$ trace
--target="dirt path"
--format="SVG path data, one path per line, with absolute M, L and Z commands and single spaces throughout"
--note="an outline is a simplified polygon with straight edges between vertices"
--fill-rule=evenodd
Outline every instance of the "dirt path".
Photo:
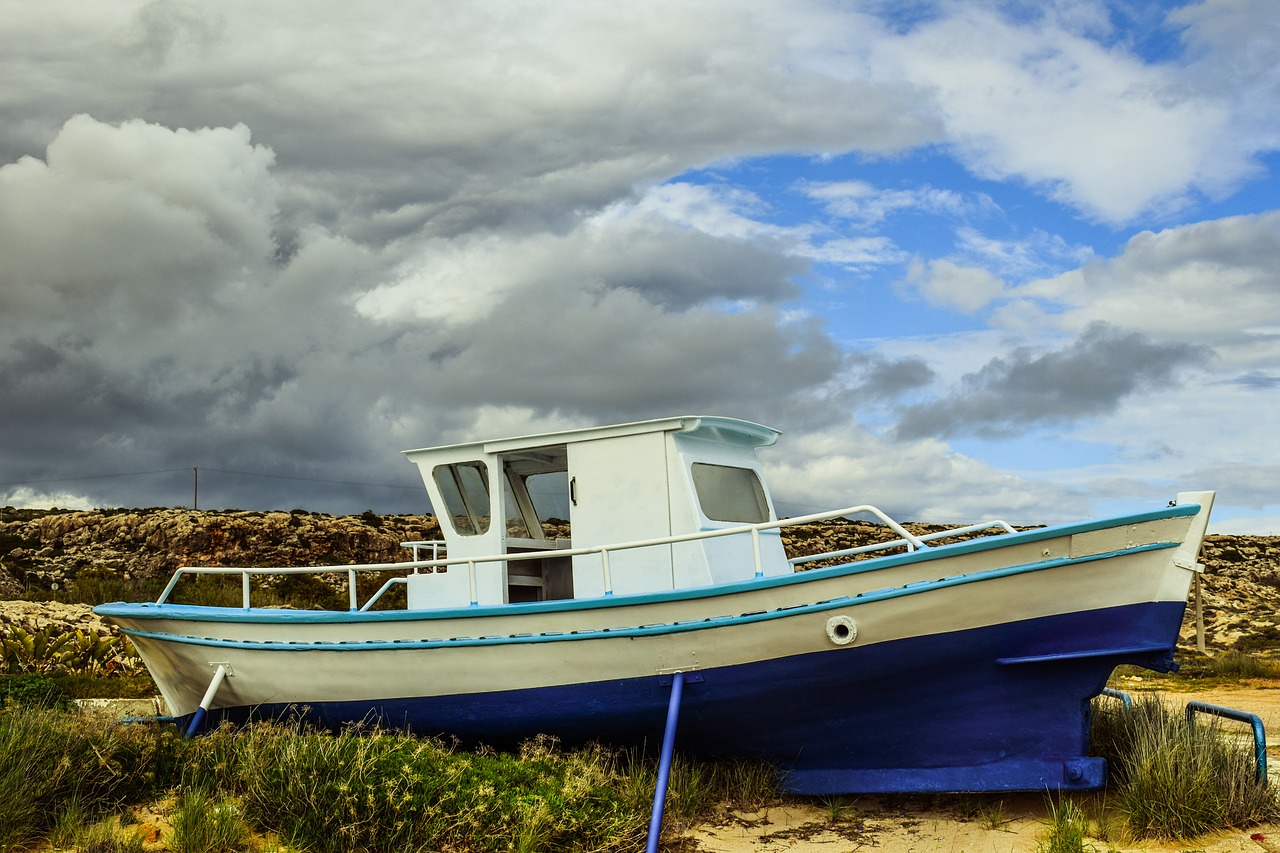
M 847 798 L 843 804 L 814 803 L 802 806 L 789 805 L 749 814 L 727 813 L 720 822 L 696 827 L 688 834 L 690 851 L 705 853 L 841 853 L 872 850 L 900 853 L 943 851 L 950 853 L 1035 853 L 1046 826 L 1046 798 L 1039 794 Z M 1280 769 L 1280 686 L 1215 689 L 1193 693 L 1161 691 L 1158 685 L 1126 687 L 1131 694 L 1152 690 L 1179 707 L 1195 700 L 1257 714 L 1262 718 L 1268 737 L 1273 784 L 1277 782 L 1275 770 Z M 1240 853 L 1280 853 L 1280 825 L 1269 825 L 1176 843 L 1127 841 L 1121 838 L 1091 840 L 1096 851 L 1142 851 L 1146 853 Z

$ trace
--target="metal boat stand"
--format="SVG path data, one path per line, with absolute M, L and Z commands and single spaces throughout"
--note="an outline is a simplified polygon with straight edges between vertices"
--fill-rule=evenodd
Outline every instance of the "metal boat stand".
M 663 814 L 673 754 L 676 730 L 683 690 L 683 686 L 686 679 L 684 671 L 675 671 L 671 677 L 671 690 L 661 751 L 650 823 L 645 853 L 656 853 L 660 837 Z M 699 674 L 689 675 L 689 682 L 699 682 L 703 679 Z M 666 683 L 663 678 L 659 685 Z
M 234 674 L 229 663 L 213 663 L 209 665 L 216 665 L 216 671 L 197 709 L 193 715 L 184 733 L 184 737 L 189 739 L 200 733 L 205 721 L 210 707 L 225 678 Z

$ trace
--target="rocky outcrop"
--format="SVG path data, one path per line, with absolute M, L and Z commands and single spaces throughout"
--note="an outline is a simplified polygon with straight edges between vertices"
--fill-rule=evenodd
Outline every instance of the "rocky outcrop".
M 111 635 L 112 631 L 103 621 L 93 614 L 91 606 L 83 604 L 68 604 L 57 602 L 36 602 L 20 600 L 0 601 L 0 636 L 13 628 L 20 628 L 29 633 L 45 632 L 58 633 L 69 630 L 78 630 L 88 634 L 103 636 Z
M 1206 539 L 1200 557 L 1206 569 L 1200 580 L 1207 644 L 1210 649 L 1234 648 L 1243 651 L 1280 649 L 1280 536 L 1239 536 L 1209 535 Z M 1188 620 L 1183 632 L 1184 638 L 1194 637 L 1194 611 L 1189 607 Z
M 0 509 L 0 597 L 50 592 L 82 576 L 117 576 L 126 580 L 166 576 L 179 566 L 289 566 L 387 562 L 404 558 L 403 541 L 439 538 L 439 529 L 433 516 L 378 516 L 370 512 L 357 516 L 333 516 L 296 510 L 287 512 L 201 511 L 174 509 L 48 512 Z

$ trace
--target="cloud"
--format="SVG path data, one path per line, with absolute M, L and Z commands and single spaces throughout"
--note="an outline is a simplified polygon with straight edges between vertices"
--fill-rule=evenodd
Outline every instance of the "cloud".
M 1057 277 L 1032 282 L 1011 292 L 1010 304 L 999 312 L 994 321 L 1003 328 L 1016 329 L 1046 322 L 1061 329 L 1079 331 L 1096 322 L 1110 322 L 1164 339 L 1192 340 L 1213 346 L 1224 354 L 1243 351 L 1269 337 L 1266 327 L 1280 326 L 1280 302 L 1275 298 L 1280 260 L 1280 212 L 1208 220 L 1157 232 L 1143 231 L 1130 239 L 1116 258 L 1094 261 Z
M 47 162 L 28 158 L 0 169 L 0 240 L 5 298 L 18 307 L 0 317 L 0 382 L 8 411 L 23 413 L 5 431 L 13 478 L 30 481 L 68 474 L 57 462 L 74 446 L 81 473 L 207 468 L 278 478 L 252 487 L 260 495 L 297 493 L 295 477 L 396 484 L 412 478 L 393 451 L 471 433 L 479 420 L 501 410 L 508 425 L 625 420 L 683 411 L 728 411 L 767 420 L 777 407 L 795 410 L 786 423 L 830 420 L 840 395 L 844 356 L 815 319 L 786 315 L 776 305 L 795 294 L 790 278 L 804 262 L 734 236 L 716 236 L 640 209 L 586 218 L 564 234 L 485 233 L 372 249 L 314 227 L 295 233 L 286 257 L 275 242 L 280 181 L 270 150 L 252 143 L 245 128 L 175 131 L 137 121 L 113 126 L 82 116 L 69 122 L 50 144 Z M 91 485 L 101 501 L 127 503 L 131 480 Z
M 952 190 L 934 188 L 926 184 L 918 188 L 895 190 L 878 188 L 867 182 L 855 180 L 836 182 L 801 182 L 798 189 L 809 197 L 821 203 L 828 214 L 865 225 L 870 225 L 882 222 L 894 214 L 905 211 L 920 211 L 957 218 L 989 213 L 998 209 L 990 197 L 982 194 L 967 196 Z
M 905 408 L 895 434 L 907 439 L 975 434 L 988 437 L 1009 435 L 1040 424 L 1063 424 L 1111 412 L 1125 397 L 1145 389 L 1169 387 L 1180 368 L 1202 357 L 1194 345 L 1155 343 L 1141 334 L 1097 323 L 1088 326 L 1078 339 L 1062 349 L 1047 352 L 1027 346 L 1015 348 L 1008 356 L 994 358 L 979 371 L 963 376 L 961 387 L 947 397 Z
M 83 495 L 61 491 L 46 491 L 24 486 L 20 486 L 10 491 L 0 491 L 5 505 L 20 508 L 44 508 L 55 507 L 67 510 L 87 510 L 95 508 L 95 504 Z
M 316 221 L 337 234 L 375 245 L 421 231 L 440 238 L 497 226 L 556 227 L 584 210 L 600 209 L 640 186 L 719 159 L 776 151 L 892 150 L 931 139 L 938 126 L 925 112 L 911 108 L 923 97 L 901 83 L 834 74 L 812 59 L 848 50 L 850 33 L 862 44 L 880 30 L 872 16 L 837 15 L 821 4 L 794 4 L 784 12 L 771 4 L 658 2 L 598 8 L 540 3 L 357 7 L 333 2 L 262 4 L 230 2 L 214 9 L 193 5 L 122 3 L 59 21 L 59 28 L 21 27 L 0 35 L 0 46 L 17 78 L 40 83 L 14 91 L 7 111 L 27 116 L 19 135 L 0 129 L 0 154 L 33 153 L 70 112 L 87 112 L 111 122 L 142 115 L 164 126 L 245 124 L 278 155 L 290 190 L 282 200 L 282 217 L 294 226 Z M 41 63 L 42 50 L 58 50 L 59 64 Z
M 1274 5 L 1266 0 L 1203 0 L 1179 6 L 1169 12 L 1170 25 L 1182 27 L 1181 36 L 1191 60 L 1184 76 L 1184 86 L 1198 95 L 1230 104 L 1233 116 L 1231 134 L 1218 142 L 1235 156 L 1227 159 L 1222 181 L 1228 187 L 1239 179 L 1231 170 L 1237 158 L 1246 158 L 1258 151 L 1280 148 L 1280 134 L 1271 118 L 1280 102 L 1280 78 L 1275 71 L 1280 65 L 1280 22 L 1276 18 Z
M 1188 489 L 1203 488 L 1203 483 L 1212 483 L 1219 493 L 1229 498 L 1232 504 L 1257 510 L 1275 509 L 1280 502 L 1276 489 L 1276 483 L 1280 482 L 1280 464 L 1259 463 L 1255 460 L 1233 464 L 1225 464 L 1195 469 L 1181 476 L 1182 487 Z
M 1231 381 L 1235 384 L 1244 388 L 1256 390 L 1267 390 L 1280 388 L 1280 375 L 1258 371 L 1250 371 Z
M 879 402 L 898 400 L 904 395 L 927 386 L 936 376 L 923 358 L 913 356 L 899 359 L 888 358 L 878 353 L 854 352 L 848 358 L 848 372 L 852 395 L 864 410 Z
M 1061 6 L 1016 20 L 1002 15 L 988 4 L 953 5 L 877 46 L 871 64 L 880 78 L 896 77 L 933 90 L 952 151 L 974 172 L 991 180 L 1023 179 L 1057 200 L 1111 225 L 1129 222 L 1144 213 L 1178 209 L 1194 191 L 1219 196 L 1255 172 L 1254 154 L 1275 145 L 1275 135 L 1251 133 L 1236 137 L 1241 119 L 1278 102 L 1273 90 L 1252 105 L 1234 101 L 1221 90 L 1198 84 L 1199 67 L 1147 62 L 1121 45 L 1104 42 L 1105 29 L 1062 17 Z M 1201 33 L 1220 17 L 1188 11 L 1172 22 L 1189 27 L 1188 40 L 1208 43 L 1211 53 L 1203 62 L 1224 67 L 1233 53 L 1225 41 Z M 1233 16 L 1233 30 L 1239 30 L 1248 14 Z M 1254 15 L 1270 16 L 1257 6 Z
M 0 55 L 10 81 L 0 111 L 0 380 L 6 416 L 0 462 L 14 481 L 119 471 L 132 477 L 85 483 L 84 493 L 103 503 L 186 502 L 190 467 L 208 467 L 209 505 L 370 506 L 392 493 L 341 485 L 331 503 L 316 479 L 409 488 L 400 507 L 422 501 L 398 447 L 679 412 L 717 410 L 780 425 L 809 453 L 833 452 L 830 465 L 786 455 L 789 465 L 833 493 L 852 476 L 907 477 L 882 487 L 904 511 L 954 513 L 976 507 L 943 487 L 945 477 L 1014 508 L 1034 505 L 1034 482 L 1006 476 L 930 436 L 1004 434 L 1025 425 L 1062 425 L 1112 441 L 1129 423 L 1189 418 L 1187 394 L 1265 394 L 1280 354 L 1274 293 L 1277 220 L 1270 214 L 1150 231 L 1109 260 L 1032 225 L 1001 237 L 1007 193 L 995 184 L 892 181 L 879 174 L 954 157 L 977 178 L 1023 184 L 1096 221 L 1125 222 L 1145 211 L 1167 224 L 1182 201 L 1228 190 L 1274 140 L 1275 66 L 1258 4 L 1209 2 L 1179 7 L 1185 55 L 1146 60 L 1094 3 L 1057 3 L 1051 8 L 939 3 L 899 15 L 887 4 L 729 2 L 601 5 L 533 2 L 364 6 L 330 1 L 218 4 L 129 1 L 32 7 L 0 29 Z M 955 242 L 928 255 L 889 229 L 911 219 Z M 1181 386 L 1194 344 L 1214 350 L 1213 375 L 1191 389 Z M 838 164 L 837 180 L 801 180 L 788 164 Z M 868 434 L 905 404 L 903 433 Z
M 918 296 L 930 304 L 956 309 L 968 314 L 974 313 L 1002 295 L 1005 287 L 1003 283 L 983 267 L 963 267 L 947 259 L 939 259 L 927 262 L 914 258 L 908 267 L 905 280 L 898 285 L 900 289 Z
M 1005 474 L 971 457 L 952 451 L 936 439 L 892 440 L 856 428 L 842 427 L 807 431 L 761 453 L 781 514 L 796 515 L 870 503 L 900 521 L 960 522 L 1001 517 L 1012 523 L 1044 523 L 1046 507 L 1054 507 L 1055 518 L 1081 517 L 1088 513 L 1089 501 L 1081 491 L 1063 485 Z
M 49 146 L 46 162 L 28 157 L 0 168 L 0 286 L 9 305 L 23 312 L 25 322 L 47 320 L 75 307 L 77 323 L 88 321 L 110 306 L 113 296 L 129 289 L 152 288 L 142 307 L 152 321 L 169 318 L 190 293 L 174 286 L 179 281 L 199 294 L 245 265 L 259 265 L 272 254 L 271 221 L 275 210 L 274 183 L 268 176 L 273 156 L 268 149 L 251 145 L 245 126 L 192 131 L 168 129 L 134 120 L 113 128 L 83 115 L 70 118 Z
M 583 221 L 565 234 L 514 235 L 491 233 L 425 241 L 401 265 L 393 281 L 372 289 L 357 300 L 356 307 L 364 314 L 384 321 L 409 317 L 452 325 L 484 320 L 496 306 L 530 288 L 584 295 L 593 302 L 596 294 L 619 289 L 630 290 L 667 310 L 676 311 L 707 303 L 771 303 L 795 296 L 790 277 L 805 270 L 804 262 L 791 258 L 785 234 L 771 232 L 740 215 L 710 204 L 680 204 L 676 219 L 669 204 L 616 205 Z M 687 201 L 691 194 L 676 186 L 676 193 Z M 752 240 L 758 230 L 764 238 Z
M 1024 281 L 1032 277 L 1055 273 L 1066 267 L 1077 266 L 1093 259 L 1093 250 L 1088 246 L 1070 243 L 1060 235 L 1050 233 L 1035 227 L 1024 237 L 1016 239 L 1000 239 L 992 237 L 971 226 L 962 226 L 956 233 L 957 256 L 972 264 L 978 264 L 1007 279 Z

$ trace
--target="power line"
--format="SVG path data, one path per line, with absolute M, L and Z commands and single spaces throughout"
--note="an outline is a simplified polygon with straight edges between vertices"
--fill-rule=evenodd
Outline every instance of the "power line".
M 190 469 L 184 468 L 172 468 L 155 470 L 106 474 L 86 475 L 74 477 L 48 478 L 12 482 L 0 483 L 0 487 L 5 487 L 31 485 L 46 483 L 67 482 L 101 479 L 118 478 L 156 474 L 184 472 Z
M 299 481 L 338 485 L 421 491 L 422 487 L 396 484 L 344 481 L 316 478 L 202 467 L 201 470 L 228 475 Z M 191 468 L 173 468 L 146 471 L 126 472 L 55 478 L 47 478 L 0 483 L 1 488 L 33 485 L 47 483 L 70 482 L 140 476 L 191 471 Z
M 231 475 L 310 482 L 339 485 L 358 486 L 381 488 L 386 488 L 421 491 L 421 486 L 410 486 L 397 484 L 375 483 L 352 481 L 344 481 L 253 472 L 240 471 L 202 467 L 201 470 Z

